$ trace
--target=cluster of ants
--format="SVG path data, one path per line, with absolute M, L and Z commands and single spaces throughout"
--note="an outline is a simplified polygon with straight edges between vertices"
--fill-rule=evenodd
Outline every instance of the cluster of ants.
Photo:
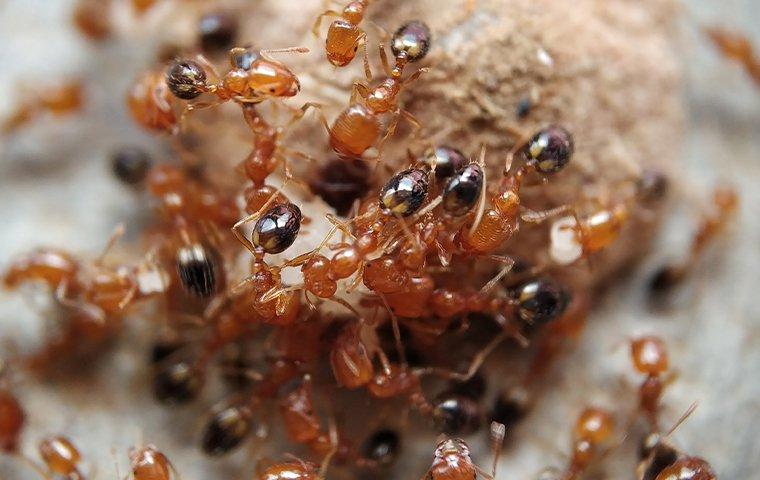
M 148 233 L 151 247 L 139 264 L 111 264 L 106 255 L 121 234 L 117 231 L 100 257 L 86 261 L 56 249 L 38 250 L 14 260 L 2 276 L 3 287 L 12 290 L 30 282 L 46 284 L 61 312 L 55 334 L 40 351 L 18 361 L 32 371 L 43 372 L 63 362 L 96 356 L 148 300 L 160 302 L 161 326 L 150 355 L 153 393 L 159 402 L 178 406 L 200 398 L 215 367 L 232 390 L 219 407 L 214 408 L 201 436 L 201 449 L 211 457 L 228 454 L 253 436 L 258 424 L 272 422 L 271 409 L 277 408 L 286 437 L 320 464 L 298 458 L 270 465 L 256 475 L 263 480 L 323 479 L 332 463 L 377 472 L 391 464 L 399 454 L 401 438 L 395 429 L 384 427 L 371 432 L 358 447 L 332 413 L 323 418 L 317 411 L 315 397 L 344 389 L 372 402 L 398 404 L 427 420 L 443 435 L 425 478 L 445 480 L 493 479 L 506 431 L 527 414 L 539 380 L 565 344 L 583 329 L 587 302 L 582 292 L 573 292 L 547 274 L 552 268 L 582 261 L 613 244 L 639 204 L 662 200 L 668 183 L 660 173 L 648 171 L 635 180 L 635 193 L 583 216 L 567 204 L 536 212 L 522 205 L 522 188 L 548 182 L 572 163 L 574 136 L 563 126 L 550 125 L 528 134 L 517 126 L 506 133 L 515 139 L 505 158 L 500 179 L 489 181 L 485 147 L 474 160 L 455 148 L 441 144 L 408 155 L 408 165 L 393 174 L 371 195 L 364 163 L 383 163 L 383 148 L 403 118 L 418 132 L 423 126 L 403 107 L 402 93 L 428 70 L 407 71 L 433 48 L 432 32 L 422 21 L 409 21 L 387 37 L 393 57 L 379 44 L 384 78 L 373 82 L 368 56 L 368 36 L 362 26 L 370 0 L 353 0 L 340 11 L 327 11 L 316 20 L 313 34 L 320 35 L 322 19 L 332 16 L 325 42 L 327 60 L 336 67 L 349 66 L 362 48 L 366 82 L 355 82 L 347 105 L 331 124 L 315 102 L 296 108 L 286 126 L 271 125 L 261 107 L 300 94 L 299 76 L 272 55 L 307 52 L 303 47 L 267 50 L 236 46 L 236 17 L 223 13 L 206 14 L 199 23 L 199 54 L 176 57 L 139 77 L 127 94 L 127 107 L 135 123 L 149 131 L 178 138 L 191 112 L 231 102 L 240 108 L 253 146 L 238 168 L 240 190 L 214 184 L 197 165 L 155 164 L 141 148 L 124 148 L 114 155 L 114 173 L 122 183 L 146 190 L 156 207 L 155 224 Z M 303 185 L 291 168 L 292 158 L 315 159 L 287 145 L 288 131 L 311 110 L 316 110 L 341 169 L 358 168 L 352 182 L 321 182 L 320 187 L 344 203 L 343 191 L 356 193 L 347 215 L 326 215 L 329 232 L 310 251 L 285 258 L 304 226 L 316 223 L 283 190 L 288 183 Z M 707 462 L 674 448 L 658 419 L 668 365 L 666 348 L 657 337 L 641 337 L 630 342 L 635 369 L 646 377 L 640 388 L 638 410 L 649 426 L 641 444 L 637 479 L 702 480 L 716 478 Z M 65 437 L 52 437 L 38 444 L 42 465 L 18 451 L 25 413 L 6 383 L 0 389 L 0 447 L 46 477 L 84 478 L 79 450 Z M 541 478 L 575 480 L 623 441 L 612 414 L 597 407 L 584 410 L 575 425 L 570 462 L 563 471 L 545 471 Z M 481 406 L 486 387 L 481 368 L 487 357 L 510 338 L 523 347 L 535 342 L 535 353 L 517 387 L 502 392 L 487 415 Z M 652 282 L 654 290 L 665 290 L 682 278 L 692 261 L 723 228 L 738 202 L 732 190 L 715 191 L 715 212 L 704 219 L 687 261 L 661 270 Z M 551 230 L 548 266 L 504 253 L 521 231 L 558 217 Z M 81 105 L 81 90 L 72 86 L 57 96 L 26 104 L 4 124 L 4 134 L 20 127 L 41 111 L 69 111 Z M 163 480 L 177 474 L 168 459 L 152 446 L 130 452 L 134 480 Z M 100 41 L 110 36 L 103 11 L 111 2 L 83 1 L 78 3 L 74 23 L 89 38 Z M 476 466 L 461 436 L 476 432 L 488 415 L 494 460 L 490 471 Z M 442 346 L 474 329 L 487 333 L 488 339 L 465 361 Z M 484 265 L 497 266 L 480 289 L 456 278 Z M 243 279 L 234 277 L 242 246 L 251 256 Z M 284 269 L 299 269 L 302 281 L 291 285 L 282 280 Z M 157 2 L 132 0 L 136 12 L 144 13 Z M 209 59 L 226 50 L 229 65 Z M 445 386 L 437 395 L 430 395 L 428 385 Z

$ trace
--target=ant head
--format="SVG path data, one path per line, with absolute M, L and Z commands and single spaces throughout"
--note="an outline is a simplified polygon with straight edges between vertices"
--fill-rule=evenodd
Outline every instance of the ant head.
M 427 54 L 429 50 L 432 37 L 429 27 L 424 23 L 420 21 L 410 21 L 399 28 L 392 37 L 391 48 L 395 57 L 405 56 L 409 62 L 416 62 L 423 59 Z
M 469 448 L 465 441 L 459 438 L 447 438 L 440 441 L 437 446 L 435 452 L 435 456 L 440 458 L 449 455 L 456 455 L 469 456 L 470 452 Z

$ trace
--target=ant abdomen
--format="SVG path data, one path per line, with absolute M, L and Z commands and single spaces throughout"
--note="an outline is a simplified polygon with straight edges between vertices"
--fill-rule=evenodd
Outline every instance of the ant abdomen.
M 380 202 L 381 206 L 392 214 L 406 217 L 415 213 L 422 205 L 427 195 L 428 187 L 428 172 L 420 169 L 409 169 L 398 173 L 389 180 L 380 192 Z
M 392 38 L 391 47 L 393 54 L 397 57 L 405 55 L 409 62 L 416 62 L 422 60 L 428 53 L 432 39 L 432 36 L 429 28 L 424 22 L 414 20 L 402 25 L 394 34 Z
M 223 280 L 223 274 L 220 256 L 216 250 L 209 246 L 198 243 L 178 248 L 175 259 L 178 275 L 185 291 L 199 298 L 206 298 L 212 295 L 219 287 Z
M 476 162 L 468 165 L 460 172 L 450 178 L 443 191 L 442 207 L 449 214 L 453 216 L 462 216 L 468 213 L 477 203 L 480 197 L 483 188 L 484 176 L 482 169 Z
M 368 149 L 373 146 L 380 137 L 381 125 L 379 118 L 365 106 L 355 103 L 342 112 L 336 119 L 330 131 L 330 144 L 334 151 L 340 155 L 348 157 L 359 157 Z
M 246 406 L 233 405 L 218 412 L 212 417 L 205 427 L 201 443 L 201 447 L 204 453 L 211 456 L 219 456 L 227 453 L 238 447 L 247 436 L 251 429 L 251 412 Z
M 300 209 L 291 203 L 272 206 L 267 212 L 263 214 L 255 224 L 253 229 L 252 240 L 253 245 L 261 248 L 267 253 L 274 254 L 283 252 L 294 243 L 300 229 L 301 221 L 302 217 Z

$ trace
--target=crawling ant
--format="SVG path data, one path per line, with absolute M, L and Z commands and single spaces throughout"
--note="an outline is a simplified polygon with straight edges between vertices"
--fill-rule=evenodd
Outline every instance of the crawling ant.
M 604 410 L 592 407 L 584 410 L 577 419 L 574 431 L 573 449 L 572 456 L 565 470 L 555 476 L 547 471 L 547 475 L 542 475 L 541 479 L 550 478 L 560 480 L 578 480 L 599 456 L 604 445 L 609 441 L 614 429 L 614 421 L 611 415 Z
M 755 83 L 760 85 L 760 60 L 757 56 L 752 45 L 747 37 L 739 33 L 730 31 L 719 27 L 709 27 L 704 29 L 708 37 L 724 57 L 741 65 Z
M 36 118 L 44 114 L 49 114 L 55 117 L 65 116 L 78 111 L 82 109 L 85 98 L 84 86 L 80 81 L 74 80 L 46 86 L 38 92 L 34 92 L 21 102 L 9 116 L 0 122 L 0 135 L 8 135 L 29 124 Z
M 323 114 L 321 118 L 324 127 L 328 133 L 330 145 L 339 156 L 349 158 L 360 158 L 370 148 L 376 145 L 380 152 L 376 158 L 380 158 L 384 142 L 394 134 L 401 116 L 409 120 L 414 126 L 419 126 L 417 120 L 399 105 L 399 96 L 403 89 L 416 80 L 427 70 L 423 68 L 417 71 L 405 80 L 400 80 L 407 63 L 421 61 L 427 54 L 431 40 L 430 30 L 423 22 L 412 21 L 399 28 L 393 35 L 391 45 L 395 58 L 395 64 L 393 68 L 389 65 L 385 50 L 382 44 L 380 50 L 387 77 L 374 87 L 361 83 L 355 82 L 350 105 L 340 113 L 331 127 Z M 381 140 L 382 127 L 381 119 L 386 114 L 391 114 L 392 118 Z M 307 103 L 302 108 L 303 114 L 311 107 L 321 109 L 321 104 Z
M 447 438 L 440 441 L 436 447 L 432 464 L 423 478 L 427 480 L 473 480 L 479 474 L 489 480 L 495 480 L 498 460 L 505 434 L 505 427 L 501 424 L 493 422 L 490 428 L 490 434 L 493 460 L 491 472 L 485 472 L 473 462 L 468 445 L 460 438 Z
M 61 334 L 47 344 L 45 348 L 27 360 L 32 368 L 43 367 L 73 352 L 85 353 L 88 348 L 101 345 L 114 334 L 127 307 L 142 299 L 147 298 L 153 293 L 149 288 L 143 291 L 140 276 L 144 266 L 126 266 L 108 267 L 104 265 L 105 256 L 122 233 L 121 227 L 114 234 L 101 255 L 93 261 L 80 261 L 69 254 L 55 249 L 41 249 L 17 258 L 4 273 L 2 280 L 4 288 L 14 290 L 27 283 L 34 282 L 45 284 L 52 292 L 56 303 L 66 310 L 65 326 Z
M 735 190 L 725 187 L 719 187 L 714 190 L 712 197 L 711 211 L 704 215 L 692 239 L 686 259 L 680 262 L 665 266 L 659 269 L 651 279 L 649 286 L 651 292 L 655 297 L 670 291 L 683 280 L 707 247 L 727 229 L 738 212 L 739 204 L 738 196 Z
M 668 354 L 664 343 L 660 338 L 652 336 L 646 336 L 632 340 L 630 345 L 632 361 L 637 372 L 648 376 L 639 387 L 639 408 L 646 417 L 650 425 L 650 431 L 658 431 L 658 420 L 659 404 L 664 386 L 663 376 L 668 371 Z
M 343 67 L 352 62 L 359 47 L 362 47 L 364 54 L 364 66 L 367 78 L 371 78 L 367 49 L 367 35 L 360 27 L 365 15 L 365 11 L 371 0 L 353 0 L 345 6 L 342 12 L 327 10 L 318 16 L 311 30 L 315 37 L 319 37 L 319 31 L 322 21 L 326 17 L 339 17 L 330 24 L 325 43 L 326 56 L 331 64 L 337 67 Z

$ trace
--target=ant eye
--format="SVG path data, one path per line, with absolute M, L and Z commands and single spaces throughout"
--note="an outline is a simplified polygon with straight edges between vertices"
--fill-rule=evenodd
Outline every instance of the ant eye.
M 271 87 L 269 90 L 270 93 L 273 94 L 274 94 L 276 90 L 275 89 L 274 87 Z
M 570 160 L 574 150 L 574 143 L 572 135 L 563 127 L 554 125 L 546 128 L 538 132 L 531 140 L 525 149 L 525 153 L 530 162 L 534 165 L 536 170 L 541 173 L 548 174 L 554 173 L 563 169 Z
M 383 188 L 380 194 L 380 203 L 382 207 L 395 214 L 405 217 L 414 213 L 420 208 L 426 197 L 428 188 L 428 175 L 424 170 L 416 169 L 407 169 L 393 176 Z
M 186 100 L 190 100 L 195 98 L 202 94 L 205 88 L 206 80 L 206 74 L 202 67 L 196 62 L 192 60 L 184 60 L 173 62 L 168 68 L 165 75 L 166 83 L 169 89 L 176 97 Z
M 463 171 L 450 179 L 446 185 L 443 192 L 443 200 L 442 204 L 445 211 L 451 215 L 456 216 L 462 216 L 469 212 L 479 200 L 483 186 L 484 175 L 480 165 L 473 163 L 465 167 Z
M 392 38 L 391 47 L 393 54 L 397 57 L 403 52 L 406 54 L 409 61 L 414 62 L 421 60 L 427 55 L 429 49 L 432 36 L 429 28 L 425 23 L 418 21 L 410 21 L 398 29 L 394 34 Z
M 299 208 L 292 204 L 277 205 L 268 210 L 256 223 L 253 230 L 252 241 L 254 245 L 261 248 L 267 253 L 274 254 L 282 252 L 292 245 L 295 240 L 300 229 L 301 220 L 302 216 Z

